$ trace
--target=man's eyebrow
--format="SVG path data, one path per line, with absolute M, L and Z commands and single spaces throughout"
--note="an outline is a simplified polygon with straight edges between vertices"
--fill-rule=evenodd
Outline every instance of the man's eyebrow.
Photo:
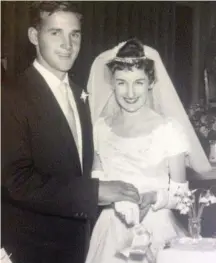
M 75 29 L 77 30 L 72 30 L 73 33 L 81 33 L 81 30 L 79 29 Z
M 59 32 L 63 30 L 60 28 L 49 28 L 48 31 L 58 31 Z
M 64 29 L 58 28 L 49 28 L 48 31 L 50 32 L 51 31 L 55 31 L 59 32 L 63 30 Z M 80 29 L 76 29 L 71 31 L 74 33 L 81 33 L 81 30 Z

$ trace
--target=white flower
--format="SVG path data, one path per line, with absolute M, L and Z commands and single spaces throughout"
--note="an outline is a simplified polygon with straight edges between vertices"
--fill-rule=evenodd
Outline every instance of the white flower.
M 204 126 L 203 125 L 200 129 L 200 133 L 205 137 L 209 136 L 208 135 L 208 131 L 209 132 L 207 128 Z
M 192 191 L 188 191 L 187 194 L 188 197 L 191 197 L 192 195 Z
M 207 120 L 207 117 L 208 116 L 205 115 L 201 116 L 200 120 L 202 121 L 200 122 L 204 124 Z
M 208 206 L 212 204 L 216 203 L 216 196 L 213 195 L 210 191 L 211 190 L 207 190 L 206 194 L 205 195 L 200 197 L 199 202 L 200 203 L 206 205 L 204 206 Z
M 190 204 L 191 202 L 189 198 L 185 196 L 184 198 L 183 196 L 182 202 L 186 204 Z
M 186 204 L 180 202 L 179 204 L 178 202 L 176 209 L 180 211 L 180 214 L 187 214 L 190 210 L 190 206 Z
M 185 209 L 180 210 L 180 214 L 188 214 L 188 213 L 190 210 L 190 208 L 188 207 L 183 208 Z
M 189 191 L 182 193 L 181 194 L 178 190 L 176 196 L 177 197 L 176 201 L 177 201 L 176 209 L 179 210 L 180 214 L 188 214 L 191 210 L 193 206 L 194 196 L 194 194 L 196 190 L 192 190 L 194 191 Z
M 190 211 L 191 207 L 191 205 L 192 204 L 188 203 L 179 202 L 176 207 L 176 209 L 180 211 L 180 214 L 186 214 Z
M 176 207 L 178 211 L 179 209 L 180 211 L 184 209 L 185 207 L 185 205 L 181 203 L 178 203 Z
M 201 197 L 199 201 L 199 202 L 204 204 L 208 204 L 209 200 L 206 196 L 202 197 Z
M 82 99 L 85 104 L 87 98 L 89 95 L 90 94 L 86 93 L 83 89 L 80 97 L 80 99 Z
M 216 196 L 212 195 L 209 197 L 210 204 L 211 203 L 212 204 L 216 203 Z

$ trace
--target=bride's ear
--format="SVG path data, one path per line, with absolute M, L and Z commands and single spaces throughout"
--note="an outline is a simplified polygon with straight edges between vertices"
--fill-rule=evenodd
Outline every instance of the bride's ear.
M 155 85 L 156 81 L 152 81 L 151 84 L 149 80 L 149 87 L 148 88 L 149 92 L 151 92 Z
M 33 28 L 35 27 L 30 27 L 28 30 L 28 36 L 29 40 L 33 45 L 37 46 L 38 44 L 38 33 L 37 29 Z

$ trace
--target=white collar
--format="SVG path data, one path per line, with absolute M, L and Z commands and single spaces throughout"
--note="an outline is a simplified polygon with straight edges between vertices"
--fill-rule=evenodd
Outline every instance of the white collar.
M 42 65 L 35 59 L 33 63 L 33 65 L 39 72 L 45 80 L 47 82 L 48 86 L 57 88 L 62 82 L 64 82 L 68 84 L 69 86 L 68 72 L 65 76 L 64 80 L 62 81 L 59 79 L 51 72 Z

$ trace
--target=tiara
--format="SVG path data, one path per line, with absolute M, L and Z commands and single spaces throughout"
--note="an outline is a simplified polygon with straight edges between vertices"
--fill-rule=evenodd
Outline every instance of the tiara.
M 141 56 L 143 57 L 126 57 L 124 58 L 120 57 L 116 57 L 112 60 L 115 61 L 120 62 L 127 63 L 131 64 L 135 62 L 147 59 L 146 56 Z

